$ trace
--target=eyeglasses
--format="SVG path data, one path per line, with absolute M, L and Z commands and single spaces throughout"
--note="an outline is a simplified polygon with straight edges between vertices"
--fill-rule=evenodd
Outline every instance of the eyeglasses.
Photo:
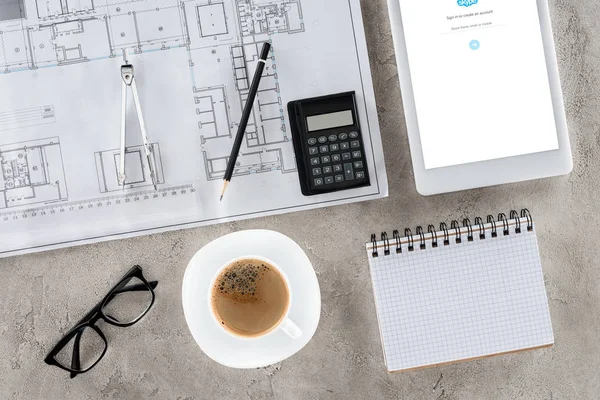
M 155 300 L 154 290 L 158 283 L 157 281 L 149 282 L 144 278 L 141 266 L 134 266 L 107 295 L 64 336 L 55 346 L 46 357 L 44 361 L 50 365 L 54 365 L 71 373 L 69 377 L 73 378 L 79 374 L 87 372 L 93 368 L 103 357 L 107 351 L 108 343 L 106 337 L 96 324 L 100 318 L 107 323 L 115 326 L 124 327 L 132 326 L 145 316 L 152 306 Z

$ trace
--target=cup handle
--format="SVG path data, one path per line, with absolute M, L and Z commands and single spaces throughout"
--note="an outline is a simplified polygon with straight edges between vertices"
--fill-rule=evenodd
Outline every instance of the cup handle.
M 302 330 L 292 321 L 288 318 L 286 318 L 283 322 L 280 328 L 289 336 L 293 339 L 298 339 L 302 334 Z

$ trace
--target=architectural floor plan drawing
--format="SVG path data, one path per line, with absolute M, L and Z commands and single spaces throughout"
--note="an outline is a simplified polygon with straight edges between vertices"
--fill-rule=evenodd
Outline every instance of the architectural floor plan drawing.
M 221 72 L 228 69 L 235 78 L 235 84 L 229 87 L 194 87 L 198 118 L 198 125 L 207 175 L 207 179 L 222 179 L 224 174 L 229 155 L 237 129 L 237 121 L 240 117 L 249 91 L 249 82 L 248 71 L 255 70 L 261 43 L 269 39 L 266 35 L 260 39 L 254 37 L 249 45 L 221 46 L 211 49 L 216 68 Z M 278 80 L 275 57 L 273 52 L 266 65 L 255 106 L 247 127 L 244 150 L 239 155 L 234 176 L 273 171 L 279 171 L 283 173 L 295 171 L 295 163 L 292 145 L 286 124 Z M 220 59 L 229 57 L 230 64 L 221 65 Z M 197 78 L 195 82 L 203 82 L 202 78 Z M 194 69 L 197 64 L 192 61 L 191 64 Z M 198 64 L 205 68 L 207 64 Z M 233 110 L 234 119 L 230 118 Z M 198 76 L 203 73 L 199 69 Z
M 139 145 L 125 148 L 125 187 L 129 189 L 153 186 L 152 180 L 150 176 L 150 169 L 148 165 L 148 160 L 144 153 L 143 146 Z M 119 185 L 118 179 L 120 160 L 120 149 L 112 149 L 114 150 L 103 151 L 95 153 L 95 157 L 99 188 L 101 193 L 123 190 L 123 187 Z M 151 151 L 154 156 L 154 162 L 156 169 L 156 180 L 158 184 L 165 184 L 164 175 L 160 153 L 160 148 L 158 143 L 150 143 Z
M 271 35 L 300 33 L 304 31 L 300 1 L 295 0 L 287 2 L 274 2 L 256 5 L 249 1 L 237 1 L 233 21 L 228 21 L 225 3 L 196 4 L 184 2 L 184 8 L 195 7 L 198 18 L 197 32 L 199 40 L 197 46 L 194 40 L 190 40 L 190 63 L 194 80 L 195 101 L 199 118 L 198 123 L 206 169 L 207 179 L 222 179 L 229 156 L 227 148 L 231 148 L 237 129 L 237 122 L 243 109 L 249 89 L 249 81 L 258 61 L 258 56 L 262 43 L 270 40 Z M 293 150 L 285 120 L 284 108 L 280 93 L 275 52 L 272 52 L 264 71 L 255 107 L 246 131 L 245 150 L 239 155 L 234 176 L 273 171 L 284 173 L 296 171 Z M 207 68 L 218 74 L 230 74 L 234 76 L 234 85 L 216 87 L 210 86 L 214 76 L 206 73 Z M 202 39 L 207 37 L 222 44 L 202 48 L 206 42 Z M 237 23 L 237 32 L 229 27 Z M 201 64 L 194 59 L 202 59 Z M 231 109 L 235 111 L 231 119 Z M 207 67 L 206 60 L 212 63 Z
M 51 138 L 19 143 L 0 145 L 0 160 L 2 171 L 0 178 L 0 208 L 14 207 L 39 203 L 49 203 L 68 199 L 59 138 Z
M 6 0 L 0 8 L 0 118 L 0 152 L 3 169 L 0 204 L 0 256 L 119 237 L 386 197 L 387 181 L 359 0 L 108 0 Z M 368 187 L 308 198 L 301 194 L 287 110 L 289 101 L 355 90 L 372 184 Z M 120 158 L 120 67 L 126 60 L 133 65 L 149 139 L 156 162 L 157 195 L 134 195 L 154 189 L 135 118 L 128 118 L 125 159 L 127 180 L 124 186 L 119 186 L 118 169 Z M 219 202 L 220 187 L 263 43 L 269 41 L 272 45 L 242 145 L 227 198 Z M 187 189 L 187 201 L 176 200 L 174 187 Z M 44 210 L 57 202 L 68 205 L 57 210 Z M 131 102 L 127 104 L 128 117 L 137 113 Z M 147 202 L 129 206 L 130 196 Z M 20 215 L 6 214 L 7 210 L 19 210 Z M 35 214 L 26 223 L 21 217 Z M 106 203 L 116 209 L 106 212 Z

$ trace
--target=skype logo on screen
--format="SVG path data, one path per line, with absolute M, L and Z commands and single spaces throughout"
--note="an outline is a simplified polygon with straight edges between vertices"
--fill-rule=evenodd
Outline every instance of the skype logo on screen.
M 478 3 L 478 0 L 457 0 L 458 5 L 460 6 L 469 7 Z

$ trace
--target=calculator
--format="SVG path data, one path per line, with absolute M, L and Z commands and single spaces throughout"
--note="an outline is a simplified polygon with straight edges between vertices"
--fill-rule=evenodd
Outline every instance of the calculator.
M 365 154 L 364 143 L 356 106 L 356 100 L 355 91 L 294 101 L 288 104 L 293 141 L 302 193 L 307 196 L 321 194 L 371 185 Z

